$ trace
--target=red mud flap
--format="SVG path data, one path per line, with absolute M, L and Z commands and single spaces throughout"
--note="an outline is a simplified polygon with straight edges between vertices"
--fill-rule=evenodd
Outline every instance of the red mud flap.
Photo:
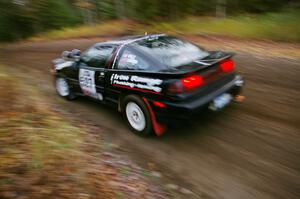
M 245 99 L 247 97 L 240 95 L 236 95 L 234 99 L 235 102 L 242 103 Z
M 154 131 L 157 136 L 159 136 L 163 135 L 166 130 L 167 130 L 167 126 L 158 122 L 157 122 L 155 114 L 148 101 L 146 98 L 143 98 L 143 99 L 146 104 L 148 108 L 150 113 L 153 126 Z

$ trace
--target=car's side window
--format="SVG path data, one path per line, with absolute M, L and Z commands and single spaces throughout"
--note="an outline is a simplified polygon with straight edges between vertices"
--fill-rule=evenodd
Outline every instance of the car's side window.
M 149 62 L 148 62 L 139 55 L 128 49 L 125 49 L 119 59 L 117 66 L 118 69 L 125 70 L 146 70 L 150 68 L 150 66 Z
M 113 51 L 113 46 L 95 46 L 97 47 L 92 47 L 89 49 L 82 55 L 81 60 L 86 64 L 91 67 L 102 68 L 106 67 L 105 66 L 105 64 L 108 59 Z

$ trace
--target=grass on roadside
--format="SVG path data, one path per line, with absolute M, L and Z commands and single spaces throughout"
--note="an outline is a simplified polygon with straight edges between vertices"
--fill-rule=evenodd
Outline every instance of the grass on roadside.
M 55 197 L 68 198 L 78 198 L 83 197 L 88 198 L 91 196 L 101 198 L 113 198 L 112 192 L 107 184 L 107 178 L 101 174 L 101 165 L 94 163 L 94 158 L 101 151 L 98 138 L 99 134 L 95 133 L 93 138 L 88 141 L 90 135 L 85 132 L 89 129 L 79 125 L 75 125 L 69 120 L 57 112 L 52 110 L 47 101 L 38 91 L 27 85 L 21 84 L 19 76 L 14 76 L 6 71 L 9 69 L 0 65 L 0 141 L 1 145 L 0 152 L 0 198 L 16 198 L 20 196 L 28 198 L 51 198 Z M 89 173 L 93 169 L 98 172 Z M 88 149 L 89 155 L 86 154 Z M 88 147 L 85 143 L 89 143 Z
M 29 39 L 31 41 L 41 41 L 45 40 L 64 39 L 72 38 L 87 37 L 108 36 L 110 35 L 115 36 L 119 35 L 130 34 L 129 32 L 132 28 L 132 26 L 136 27 L 138 25 L 125 20 L 114 20 L 116 21 L 111 21 L 97 24 L 93 25 L 86 25 L 70 28 L 66 28 L 59 30 L 55 30 L 40 34 Z
M 16 68 L 0 65 L 0 180 L 0 199 L 21 198 L 43 198 L 86 199 L 103 198 L 107 199 L 116 198 L 163 198 L 167 194 L 179 195 L 179 192 L 173 193 L 163 189 L 149 181 L 151 176 L 145 177 L 142 173 L 147 170 L 139 167 L 133 162 L 117 153 L 110 150 L 114 147 L 101 138 L 101 129 L 67 111 L 56 101 L 47 97 L 43 91 L 31 79 L 34 73 L 23 73 Z
M 171 22 L 153 22 L 147 25 L 127 20 L 116 21 L 108 21 L 92 26 L 83 26 L 52 31 L 32 38 L 33 41 L 55 39 L 62 39 L 80 37 L 110 36 L 114 36 L 128 34 L 143 34 L 146 32 L 150 33 L 155 32 L 159 33 L 164 32 L 174 34 L 208 34 L 228 36 L 250 39 L 264 39 L 277 41 L 296 42 L 300 42 L 300 25 L 299 27 L 300 14 L 295 11 L 289 11 L 291 12 L 275 13 L 269 13 L 262 15 L 249 16 L 243 15 L 225 18 L 226 19 L 217 19 L 213 17 L 189 17 Z
M 157 31 L 162 30 L 166 32 L 174 33 L 189 34 L 209 34 L 231 36 L 239 38 L 254 39 L 265 39 L 277 41 L 300 42 L 300 28 L 299 24 L 300 18 L 300 14 L 294 12 L 286 13 L 269 13 L 264 15 L 252 16 L 247 16 L 243 15 L 221 19 L 217 19 L 212 17 L 192 17 L 180 20 L 175 22 L 169 23 L 153 23 L 151 27 L 152 30 Z

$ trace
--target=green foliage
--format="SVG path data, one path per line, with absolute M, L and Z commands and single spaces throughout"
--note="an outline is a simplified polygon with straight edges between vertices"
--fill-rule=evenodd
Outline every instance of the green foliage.
M 26 37 L 30 36 L 35 33 L 51 29 L 55 29 L 67 26 L 70 26 L 80 22 L 80 16 L 77 16 L 75 12 L 66 0 L 30 0 L 26 1 L 18 0 L 0 0 L 0 41 L 8 41 L 26 38 Z
M 24 38 L 30 35 L 34 32 L 33 30 L 32 17 L 29 11 L 26 9 L 21 5 L 19 5 L 15 4 L 8 0 L 4 0 L 0 1 L 0 40 L 14 40 L 18 38 Z
M 268 13 L 261 15 L 250 16 L 244 15 L 240 15 L 226 18 L 222 19 L 218 19 L 213 17 L 190 17 L 179 20 L 172 22 L 165 22 L 155 23 L 151 24 L 151 30 L 154 32 L 167 32 L 173 34 L 209 34 L 231 36 L 240 38 L 261 39 L 265 39 L 278 41 L 295 42 L 300 42 L 300 26 L 298 25 L 300 17 L 300 12 L 291 12 L 277 13 Z
M 37 29 L 42 31 L 51 29 L 55 29 L 59 28 L 76 24 L 76 22 L 80 22 L 78 18 L 72 10 L 72 7 L 64 0 L 31 0 L 28 6 L 31 8 L 32 12 L 33 17 L 34 15 L 35 24 Z
M 108 35 L 113 36 L 123 35 L 128 34 L 128 30 L 130 30 L 131 26 L 127 23 L 123 21 L 111 21 L 111 20 L 104 23 L 100 23 L 92 26 L 90 25 L 85 25 L 76 27 L 59 29 L 60 30 L 54 30 L 43 33 L 29 39 L 31 41 L 38 41 L 56 39 L 66 39 L 70 38 L 87 37 L 108 36 Z M 134 24 L 134 28 L 138 30 L 140 29 L 137 24 Z
M 98 23 L 106 20 L 120 18 L 127 18 L 136 20 L 143 23 L 150 23 L 162 21 L 177 21 L 188 16 L 215 16 L 217 7 L 227 8 L 221 12 L 226 12 L 227 17 L 251 14 L 262 14 L 270 12 L 281 12 L 289 8 L 297 9 L 299 13 L 300 5 L 299 0 L 288 0 L 284 1 L 280 0 L 217 0 L 210 1 L 202 0 L 110 0 L 0 0 L 0 41 L 11 41 L 25 38 L 38 33 L 50 30 L 64 28 L 84 23 L 89 25 Z M 289 15 L 279 17 L 286 19 Z M 243 19 L 242 21 L 248 21 Z
M 116 10 L 112 1 L 110 0 L 100 0 L 102 1 L 97 0 L 93 0 L 94 4 L 94 8 L 93 10 L 96 14 L 96 20 L 105 20 L 115 18 L 117 17 Z
M 195 16 L 169 21 L 154 21 L 143 24 L 131 21 L 116 20 L 112 20 L 92 26 L 85 25 L 74 28 L 68 28 L 46 32 L 30 39 L 33 41 L 37 41 L 55 39 L 62 39 L 84 37 L 111 36 L 125 35 L 129 32 L 132 34 L 156 33 L 160 33 L 162 32 L 174 35 L 179 34 L 196 35 L 200 34 L 219 35 L 250 39 L 264 39 L 277 41 L 296 42 L 300 42 L 300 27 L 298 23 L 300 17 L 300 13 L 293 11 L 278 13 L 270 13 L 255 15 L 244 15 L 231 16 L 226 18 L 220 19 L 213 17 Z

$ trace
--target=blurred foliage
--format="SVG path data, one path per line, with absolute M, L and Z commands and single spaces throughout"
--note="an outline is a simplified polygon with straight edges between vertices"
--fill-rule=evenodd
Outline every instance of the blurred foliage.
M 122 36 L 127 34 L 138 33 L 141 31 L 144 31 L 145 27 L 144 29 L 140 24 L 125 20 L 110 20 L 105 22 L 96 24 L 92 26 L 90 25 L 86 25 L 75 27 L 70 27 L 64 28 L 57 30 L 53 30 L 43 33 L 37 35 L 28 39 L 31 41 L 41 41 L 45 40 L 64 39 L 73 38 L 86 37 L 109 36 Z M 133 28 L 135 31 L 133 33 Z
M 177 0 L 0 0 L 0 41 L 11 41 L 26 38 L 32 35 L 50 30 L 63 28 L 81 24 L 95 24 L 110 19 L 132 19 L 144 23 L 151 23 L 158 21 L 175 21 L 187 16 L 231 16 L 243 14 L 261 14 L 269 12 L 280 12 L 292 8 L 299 11 L 299 0 L 288 0 L 284 1 L 280 0 L 214 0 L 210 1 L 200 0 L 187 0 L 183 1 Z
M 80 22 L 81 18 L 77 11 L 75 6 L 74 8 L 70 2 L 71 1 L 63 0 L 0 0 L 0 40 L 11 40 L 22 39 L 27 37 L 35 33 L 52 29 L 61 28 L 61 27 L 73 25 Z
M 143 30 L 141 32 L 150 30 L 154 32 L 165 32 L 171 34 L 189 34 L 196 35 L 200 34 L 219 35 L 230 36 L 240 38 L 261 39 L 265 39 L 277 41 L 295 42 L 300 42 L 300 28 L 299 23 L 300 17 L 300 13 L 292 11 L 281 13 L 267 13 L 256 16 L 248 15 L 231 16 L 223 19 L 217 19 L 213 17 L 189 17 L 174 21 L 175 22 L 164 22 L 152 23 Z
M 29 41 L 39 41 L 74 38 L 87 37 L 95 37 L 120 36 L 132 34 L 156 33 L 160 33 L 162 32 L 174 35 L 204 35 L 217 35 L 248 39 L 262 39 L 289 42 L 300 42 L 300 26 L 298 25 L 300 17 L 300 13 L 293 11 L 288 12 L 272 13 L 267 13 L 253 16 L 244 14 L 220 19 L 214 17 L 200 16 L 188 16 L 180 19 L 169 21 L 155 21 L 146 23 L 140 23 L 136 21 L 128 20 L 109 20 L 92 26 L 90 25 L 82 25 L 82 26 L 49 31 L 30 38 Z

